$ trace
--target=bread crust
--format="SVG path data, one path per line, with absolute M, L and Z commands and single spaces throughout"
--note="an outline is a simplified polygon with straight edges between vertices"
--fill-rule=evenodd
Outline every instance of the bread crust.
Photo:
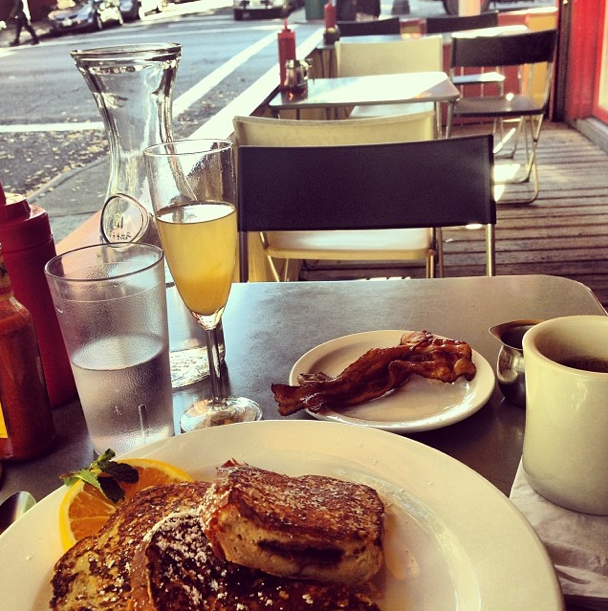
M 292 477 L 231 461 L 218 469 L 217 477 L 204 499 L 202 512 L 203 528 L 217 557 L 279 576 L 306 578 L 354 584 L 368 581 L 377 573 L 383 563 L 384 506 L 376 491 L 367 486 L 319 475 Z
M 132 569 L 134 611 L 341 611 L 380 611 L 367 595 L 346 585 L 280 578 L 218 559 L 203 532 L 198 511 L 189 511 L 170 515 L 155 526 L 145 538 L 134 557 Z
M 130 566 L 134 555 L 145 534 L 161 519 L 173 512 L 199 506 L 209 486 L 207 482 L 183 482 L 151 487 L 140 492 L 121 506 L 119 511 L 112 515 L 97 535 L 80 540 L 57 561 L 51 583 L 54 592 L 49 606 L 52 611 L 128 611 L 131 607 L 131 579 Z

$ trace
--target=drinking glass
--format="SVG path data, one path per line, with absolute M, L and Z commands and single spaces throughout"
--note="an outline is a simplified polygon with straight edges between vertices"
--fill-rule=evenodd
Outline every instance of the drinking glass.
M 162 143 L 146 148 L 144 154 L 152 202 L 166 259 L 177 288 L 184 302 L 194 317 L 205 331 L 212 397 L 198 401 L 185 412 L 181 420 L 182 431 L 230 423 L 258 420 L 263 415 L 258 404 L 244 397 L 225 396 L 215 332 L 228 300 L 236 263 L 237 249 L 236 190 L 232 146 L 231 142 L 224 140 L 202 140 L 190 139 Z
M 172 436 L 175 432 L 169 356 L 169 347 L 163 251 L 158 247 L 146 244 L 128 243 L 92 245 L 57 255 L 46 264 L 45 273 L 62 334 L 68 353 L 88 430 L 95 453 L 100 454 L 109 448 L 120 454 L 154 441 Z

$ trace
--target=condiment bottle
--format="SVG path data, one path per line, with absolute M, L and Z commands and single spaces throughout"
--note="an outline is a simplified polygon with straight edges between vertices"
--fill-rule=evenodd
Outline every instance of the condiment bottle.
M 324 17 L 325 29 L 328 30 L 334 29 L 336 26 L 336 8 L 332 1 L 333 0 L 328 0 L 324 7 Z
M 54 429 L 52 412 L 46 388 L 44 375 L 33 320 L 29 311 L 14 296 L 0 245 L 0 459 L 22 460 L 32 458 L 42 454 L 50 447 L 54 438 Z
M 11 276 L 15 296 L 30 312 L 33 318 L 38 339 L 50 402 L 53 407 L 61 405 L 76 397 L 76 387 L 44 272 L 44 266 L 56 253 L 52 232 L 47 212 L 38 206 L 32 205 L 21 195 L 12 193 L 5 194 L 0 184 L 0 239 L 7 269 Z
M 278 34 L 278 51 L 280 75 L 280 86 L 281 90 L 286 90 L 286 62 L 289 60 L 296 60 L 296 46 L 295 33 L 288 27 L 286 18 L 284 21 L 284 28 Z

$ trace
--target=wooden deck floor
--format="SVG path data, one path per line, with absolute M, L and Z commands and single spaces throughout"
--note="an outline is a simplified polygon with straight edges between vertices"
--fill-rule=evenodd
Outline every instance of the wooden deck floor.
M 592 289 L 604 306 L 608 308 L 608 155 L 582 135 L 564 124 L 545 122 L 539 143 L 540 196 L 534 203 L 526 205 L 499 204 L 497 213 L 496 240 L 497 274 L 547 274 L 564 276 L 582 282 Z M 483 231 L 458 228 L 444 231 L 445 251 L 445 276 L 480 275 L 484 273 L 484 248 Z M 403 268 L 392 267 L 374 270 L 373 275 L 424 277 L 424 269 L 418 266 Z M 343 270 L 320 268 L 313 265 L 302 270 L 302 279 L 344 277 Z M 371 270 L 363 266 L 353 272 L 363 276 Z

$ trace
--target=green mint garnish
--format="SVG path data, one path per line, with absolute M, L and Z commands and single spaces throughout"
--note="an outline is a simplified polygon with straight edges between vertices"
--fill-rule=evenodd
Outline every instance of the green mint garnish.
M 125 498 L 124 490 L 120 487 L 120 482 L 133 483 L 138 481 L 139 477 L 137 470 L 125 463 L 120 463 L 113 460 L 116 454 L 113 450 L 108 449 L 86 468 L 65 474 L 60 476 L 66 486 L 73 486 L 77 481 L 81 480 L 95 487 L 110 500 L 115 503 Z

